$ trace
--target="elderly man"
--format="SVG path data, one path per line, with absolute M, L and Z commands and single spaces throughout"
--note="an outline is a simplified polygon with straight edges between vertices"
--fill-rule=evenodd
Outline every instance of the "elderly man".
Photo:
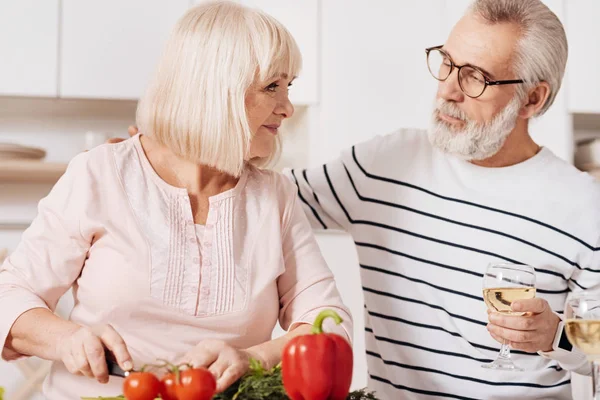
M 564 28 L 556 16 L 540 0 L 476 0 L 451 32 L 445 44 L 427 49 L 427 68 L 439 83 L 430 131 L 402 130 L 356 145 L 331 162 L 319 168 L 287 172 L 296 183 L 307 214 L 315 228 L 342 229 L 352 235 L 358 251 L 365 302 L 366 343 L 370 388 L 385 400 L 445 398 L 466 399 L 571 398 L 570 372 L 591 373 L 586 358 L 569 344 L 560 318 L 569 292 L 600 288 L 600 185 L 534 142 L 528 132 L 529 120 L 542 114 L 551 106 L 561 86 L 568 54 Z M 529 264 L 535 268 L 537 298 L 512 302 L 512 310 L 523 315 L 487 313 L 482 297 L 483 278 L 489 263 Z M 513 362 L 523 371 L 481 368 L 498 356 L 499 342 L 511 345 Z
M 570 371 L 590 373 L 585 357 L 572 348 L 564 336 L 561 315 L 568 292 L 600 287 L 600 187 L 592 178 L 557 158 L 551 151 L 536 144 L 528 133 L 529 120 L 544 113 L 551 105 L 561 85 L 567 59 L 567 42 L 563 28 L 557 17 L 538 0 L 477 0 L 452 30 L 445 44 L 427 49 L 428 69 L 439 83 L 430 131 L 402 130 L 354 146 L 336 160 L 316 169 L 290 171 L 314 228 L 342 229 L 351 234 L 357 247 L 365 302 L 366 344 L 370 386 L 383 399 L 455 398 L 460 399 L 571 398 Z M 494 262 L 527 264 L 536 268 L 537 298 L 515 302 L 512 309 L 527 314 L 519 316 L 487 312 L 482 297 L 482 281 L 487 265 Z M 494 370 L 480 367 L 496 358 L 500 347 L 494 340 L 511 344 L 513 362 L 525 371 Z

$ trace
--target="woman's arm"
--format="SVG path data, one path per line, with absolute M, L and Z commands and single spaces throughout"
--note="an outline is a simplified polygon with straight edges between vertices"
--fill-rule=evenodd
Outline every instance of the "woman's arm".
M 286 271 L 278 278 L 278 289 L 280 297 L 280 325 L 289 332 L 278 338 L 247 349 L 250 354 L 261 362 L 265 368 L 270 368 L 280 363 L 283 348 L 288 341 L 296 336 L 310 333 L 315 319 L 319 313 L 325 309 L 333 309 L 343 318 L 343 323 L 338 326 L 327 320 L 325 330 L 339 334 L 350 341 L 352 336 L 352 321 L 349 311 L 344 305 L 335 284 L 332 273 L 327 266 L 319 248 L 306 216 L 303 211 L 293 188 L 285 180 L 280 187 L 280 196 L 286 200 L 282 217 L 282 248 Z
M 279 319 L 281 327 L 291 332 L 297 325 L 308 324 L 312 325 L 318 314 L 325 309 L 332 309 L 340 315 L 343 321 L 341 325 L 337 325 L 330 319 L 325 321 L 324 330 L 336 333 L 351 341 L 353 330 L 352 318 L 348 308 L 344 305 L 336 285 L 333 274 L 327 265 L 323 257 L 299 200 L 295 193 L 295 188 L 284 181 L 281 186 L 281 196 L 288 199 L 282 219 L 282 229 L 283 233 L 282 242 L 285 271 L 279 278 L 277 282 L 281 305 Z
M 86 205 L 93 200 L 93 189 L 88 177 L 88 154 L 82 154 L 74 158 L 65 173 L 46 197 L 40 201 L 37 216 L 31 225 L 24 233 L 21 241 L 15 250 L 4 262 L 0 268 L 0 339 L 2 359 L 13 360 L 23 356 L 36 356 L 53 361 L 62 360 L 71 372 L 95 377 L 102 381 L 107 380 L 102 337 L 108 338 L 106 345 L 117 349 L 117 358 L 125 362 L 120 345 L 111 328 L 83 328 L 76 324 L 61 319 L 53 313 L 60 298 L 71 286 L 80 274 L 92 240 L 81 233 L 80 225 Z
M 275 366 L 280 362 L 283 349 L 287 343 L 294 337 L 311 333 L 312 325 L 306 324 L 300 324 L 281 337 L 263 343 L 246 349 L 250 356 L 260 362 L 265 369 L 270 369 Z
M 25 312 L 16 320 L 8 336 L 5 348 L 22 355 L 37 356 L 44 359 L 63 362 L 70 373 L 94 378 L 102 383 L 108 382 L 108 372 L 105 357 L 105 348 L 111 350 L 123 370 L 130 370 L 133 366 L 126 346 L 120 335 L 109 325 L 104 325 L 96 327 L 84 327 L 69 321 L 64 320 L 45 308 L 35 308 Z
M 60 357 L 58 350 L 58 346 L 61 341 L 76 332 L 81 327 L 73 322 L 64 320 L 56 315 L 46 308 L 36 308 L 26 311 L 20 315 L 14 323 L 7 338 L 5 345 L 5 349 L 21 355 L 30 356 L 36 356 L 46 360 L 59 361 Z

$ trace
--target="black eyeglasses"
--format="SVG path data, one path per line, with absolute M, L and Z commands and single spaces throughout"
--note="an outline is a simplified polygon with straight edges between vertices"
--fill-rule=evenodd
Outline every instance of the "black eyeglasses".
M 432 47 L 426 49 L 428 69 L 433 77 L 439 81 L 445 81 L 450 75 L 455 67 L 458 71 L 458 82 L 461 89 L 466 95 L 472 98 L 480 97 L 484 92 L 488 86 L 525 83 L 523 80 L 502 80 L 498 81 L 490 80 L 482 70 L 477 67 L 468 64 L 459 66 L 454 63 L 448 53 L 442 50 L 443 45 Z

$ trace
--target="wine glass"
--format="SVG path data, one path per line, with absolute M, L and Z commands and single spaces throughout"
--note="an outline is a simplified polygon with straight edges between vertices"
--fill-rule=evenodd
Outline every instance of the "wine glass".
M 517 300 L 534 298 L 536 293 L 535 286 L 535 271 L 533 267 L 523 264 L 493 263 L 488 266 L 483 279 L 483 298 L 487 306 L 490 310 L 504 314 L 515 315 L 524 315 L 525 313 L 512 311 L 512 303 Z M 485 368 L 518 371 L 523 371 L 523 369 L 515 365 L 511 359 L 509 344 L 503 343 L 497 357 L 493 362 L 481 365 Z
M 600 292 L 580 292 L 570 293 L 567 299 L 565 313 L 565 328 L 567 337 L 571 344 L 585 354 L 592 365 L 593 377 L 593 399 L 600 400 Z

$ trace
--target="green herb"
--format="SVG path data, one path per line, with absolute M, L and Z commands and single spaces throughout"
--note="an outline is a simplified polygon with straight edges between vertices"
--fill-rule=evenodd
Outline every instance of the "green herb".
M 258 361 L 251 359 L 249 371 L 246 375 L 231 386 L 224 392 L 215 396 L 213 400 L 288 400 L 285 390 L 282 384 L 281 369 L 279 365 L 269 370 L 264 370 Z
M 352 392 L 348 395 L 347 400 L 380 400 L 375 396 L 374 392 L 368 392 L 366 389 L 362 389 L 357 391 Z
M 3 400 L 4 389 L 1 387 L 0 388 L 0 400 Z
M 280 365 L 268 370 L 263 369 L 259 362 L 255 360 L 251 360 L 250 370 L 246 375 L 235 383 L 224 392 L 215 396 L 212 400 L 290 400 L 287 396 L 282 382 L 281 369 Z M 372 392 L 363 389 L 349 394 L 346 400 L 378 400 Z

